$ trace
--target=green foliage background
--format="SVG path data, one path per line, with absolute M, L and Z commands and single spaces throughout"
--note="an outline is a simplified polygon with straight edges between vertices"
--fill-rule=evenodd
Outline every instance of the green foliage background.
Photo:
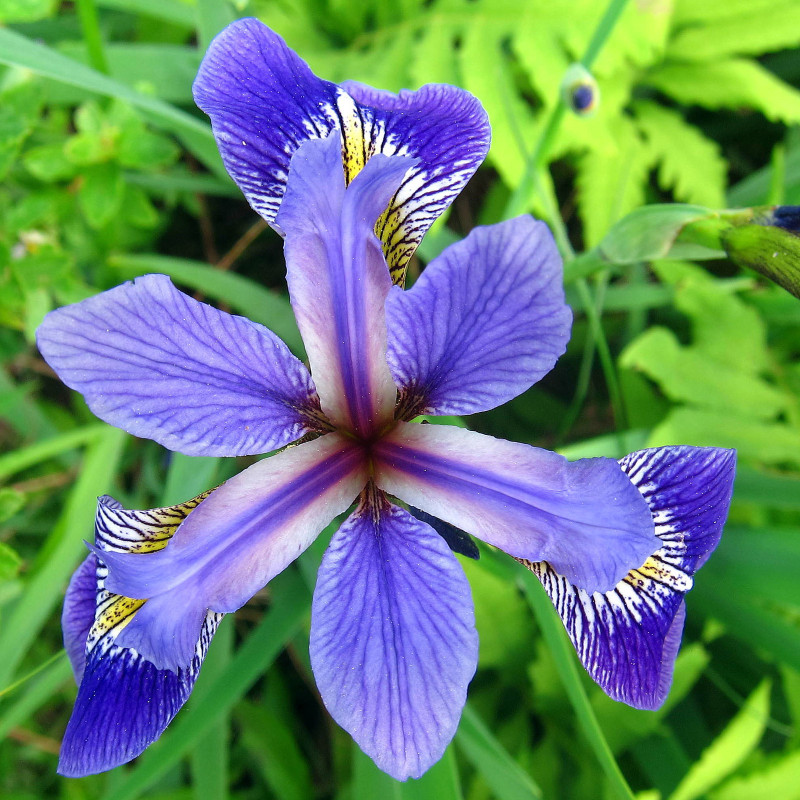
M 0 407 L 0 795 L 4 798 L 198 798 L 481 800 L 637 798 L 644 800 L 793 800 L 800 790 L 800 301 L 753 272 L 736 267 L 715 247 L 675 247 L 660 218 L 631 213 L 644 204 L 678 201 L 712 208 L 800 202 L 800 5 L 794 0 L 613 0 L 608 8 L 593 0 L 85 0 L 1 0 L 0 7 Z M 324 78 L 359 80 L 391 90 L 434 82 L 458 83 L 481 98 L 494 126 L 490 158 L 420 250 L 423 263 L 473 226 L 527 210 L 549 221 L 565 257 L 568 298 L 577 314 L 570 350 L 549 377 L 506 407 L 465 421 L 486 433 L 558 449 L 572 457 L 621 454 L 643 446 L 684 443 L 738 448 L 740 463 L 732 512 L 722 543 L 688 597 L 688 623 L 671 696 L 658 712 L 637 712 L 607 699 L 584 675 L 535 579 L 498 556 L 464 564 L 473 586 L 481 645 L 480 665 L 459 732 L 442 762 L 420 780 L 400 785 L 378 772 L 322 710 L 307 661 L 309 604 L 323 540 L 220 629 L 193 697 L 162 739 L 132 766 L 76 782 L 55 776 L 56 752 L 76 691 L 61 647 L 58 612 L 66 583 L 91 535 L 95 496 L 108 492 L 134 508 L 182 501 L 235 473 L 248 462 L 176 456 L 101 424 L 52 374 L 35 349 L 32 334 L 46 312 L 148 271 L 165 272 L 198 296 L 270 326 L 299 353 L 302 348 L 286 298 L 280 240 L 250 211 L 222 168 L 205 118 L 192 106 L 190 85 L 207 43 L 229 20 L 254 14 L 278 31 Z M 568 65 L 580 59 L 591 64 L 602 94 L 599 111 L 587 119 L 563 111 L 558 90 Z

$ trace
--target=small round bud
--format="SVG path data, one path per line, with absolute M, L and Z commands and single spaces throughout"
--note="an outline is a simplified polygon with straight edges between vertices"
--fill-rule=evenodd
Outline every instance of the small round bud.
M 598 108 L 600 97 L 600 90 L 594 78 L 583 65 L 577 63 L 570 66 L 563 78 L 561 87 L 562 95 L 565 105 L 576 114 L 580 116 L 591 116 Z

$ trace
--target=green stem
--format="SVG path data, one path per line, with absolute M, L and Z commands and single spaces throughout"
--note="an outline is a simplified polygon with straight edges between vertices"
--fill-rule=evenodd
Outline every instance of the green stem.
M 574 280 L 589 322 L 591 335 L 598 352 L 614 415 L 617 431 L 625 427 L 626 419 L 622 398 L 612 356 L 602 324 L 602 297 L 607 280 L 607 272 L 603 272 L 599 281 L 597 298 L 593 297 L 586 280 L 582 277 Z M 535 187 L 542 200 L 556 240 L 567 265 L 576 257 L 570 242 L 554 196 L 548 185 L 546 186 L 537 173 L 535 177 Z M 584 380 L 583 386 L 579 385 L 568 416 L 568 420 L 577 415 L 582 399 L 578 401 L 579 396 L 584 398 L 588 382 Z M 590 370 L 594 354 L 594 347 L 585 351 L 583 368 L 586 364 Z
M 587 70 L 591 70 L 593 64 L 606 42 L 614 28 L 619 18 L 624 10 L 628 0 L 611 0 L 592 37 L 585 53 L 580 62 Z
M 538 170 L 543 165 L 563 119 L 566 109 L 559 91 L 559 96 L 554 107 L 526 164 L 525 171 L 506 206 L 503 218 L 509 219 L 525 212 L 528 204 L 528 198 Z M 589 71 L 606 42 L 625 7 L 628 0 L 611 0 L 605 12 L 593 34 L 585 53 L 579 62 Z
M 4 688 L 0 692 L 0 698 L 4 698 L 12 693 L 21 686 L 62 658 L 65 654 L 65 650 L 61 649 L 48 659 L 25 675 Z
M 105 74 L 109 74 L 108 62 L 106 58 L 102 36 L 100 29 L 97 11 L 94 0 L 76 0 L 76 7 L 88 53 L 90 65 L 96 70 Z
M 549 650 L 558 666 L 558 673 L 584 733 L 616 795 L 622 800 L 633 800 L 633 794 L 613 755 L 595 715 L 582 683 L 572 650 L 560 621 L 553 610 L 551 601 L 538 581 L 531 572 L 524 571 L 520 578 L 524 594 L 535 616 Z

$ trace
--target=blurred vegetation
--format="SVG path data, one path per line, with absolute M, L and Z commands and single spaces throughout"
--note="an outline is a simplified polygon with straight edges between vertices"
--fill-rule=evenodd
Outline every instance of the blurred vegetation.
M 4 798 L 198 798 L 481 800 L 637 798 L 641 800 L 793 800 L 800 792 L 800 301 L 755 272 L 732 264 L 715 246 L 676 247 L 660 216 L 627 215 L 646 204 L 680 202 L 714 209 L 800 202 L 800 5 L 794 0 L 613 0 L 608 8 L 591 0 L 184 0 L 0 0 L 0 382 L 0 795 Z M 414 270 L 476 224 L 528 210 L 550 223 L 565 257 L 568 297 L 577 315 L 570 349 L 551 375 L 510 405 L 468 420 L 470 428 L 560 450 L 570 456 L 619 455 L 642 446 L 684 443 L 738 448 L 740 464 L 731 517 L 721 544 L 688 597 L 688 621 L 672 694 L 660 712 L 637 712 L 607 699 L 582 672 L 529 575 L 492 556 L 464 564 L 473 587 L 482 653 L 462 725 L 444 760 L 420 781 L 399 785 L 376 770 L 321 708 L 307 661 L 310 595 L 324 540 L 221 627 L 193 697 L 161 740 L 133 765 L 77 782 L 55 776 L 56 754 L 76 691 L 60 644 L 59 607 L 67 581 L 91 535 L 96 495 L 109 492 L 131 507 L 151 507 L 183 500 L 239 471 L 248 461 L 183 458 L 103 425 L 53 375 L 34 349 L 33 332 L 49 308 L 81 299 L 143 272 L 165 272 L 197 296 L 268 325 L 298 351 L 301 346 L 287 300 L 280 240 L 251 212 L 222 168 L 206 119 L 191 104 L 191 82 L 208 41 L 231 19 L 253 14 L 280 32 L 323 78 L 354 79 L 392 90 L 434 82 L 456 83 L 479 96 L 492 119 L 493 143 L 489 160 L 424 243 Z M 559 101 L 563 74 L 578 59 L 591 68 L 602 97 L 593 116 L 572 115 Z

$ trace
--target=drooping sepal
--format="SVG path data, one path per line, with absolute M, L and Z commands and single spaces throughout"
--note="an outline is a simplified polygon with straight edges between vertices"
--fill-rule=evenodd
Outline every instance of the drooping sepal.
M 619 464 L 644 497 L 652 513 L 661 547 L 638 568 L 630 571 L 611 591 L 589 593 L 571 583 L 545 562 L 522 562 L 539 578 L 555 606 L 585 668 L 606 693 L 614 699 L 645 710 L 661 707 L 668 693 L 682 633 L 685 614 L 684 595 L 692 588 L 694 572 L 703 564 L 718 543 L 730 504 L 735 467 L 735 450 L 681 446 L 640 450 L 622 459 Z
M 470 589 L 463 571 L 441 537 L 409 513 L 389 503 L 384 494 L 369 487 L 356 510 L 334 536 L 321 564 L 313 600 L 310 652 L 316 682 L 328 711 L 380 768 L 398 780 L 420 776 L 441 757 L 458 726 L 468 686 L 477 665 L 478 647 Z
M 68 589 L 63 615 L 65 642 L 79 685 L 75 706 L 62 742 L 58 772 L 69 777 L 78 777 L 108 770 L 133 759 L 158 738 L 190 695 L 211 640 L 223 615 L 207 612 L 191 661 L 177 671 L 159 670 L 134 650 L 116 645 L 117 636 L 147 602 L 113 594 L 106 589 L 107 569 L 102 560 L 103 552 L 128 552 L 153 553 L 163 549 L 182 521 L 206 497 L 207 493 L 187 503 L 171 507 L 141 511 L 127 510 L 109 496 L 99 498 L 95 527 L 96 551 L 87 558 L 75 573 Z M 82 652 L 77 654 L 82 631 L 84 641 Z

